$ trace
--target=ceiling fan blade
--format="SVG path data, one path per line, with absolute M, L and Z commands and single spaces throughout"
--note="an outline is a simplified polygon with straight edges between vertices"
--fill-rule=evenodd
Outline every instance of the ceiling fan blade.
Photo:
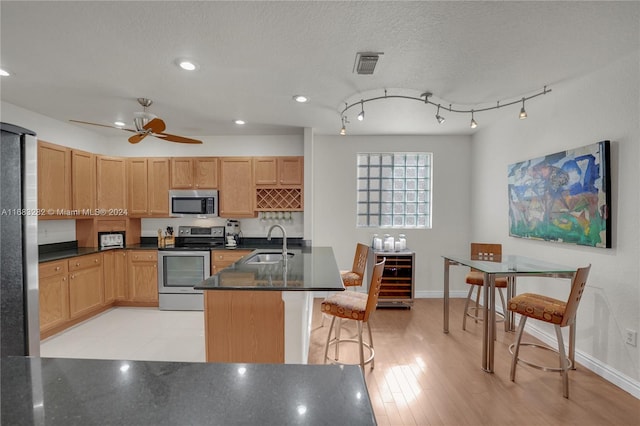
M 144 126 L 142 127 L 146 130 L 149 130 L 154 133 L 162 133 L 166 128 L 164 121 L 159 118 L 155 118 L 150 121 Z
M 184 137 L 165 133 L 154 134 L 155 138 L 156 137 L 167 141 L 180 143 L 197 144 L 202 144 L 203 142 L 199 140 Z
M 127 131 L 135 133 L 137 133 L 137 131 L 135 130 L 118 127 L 109 125 L 105 125 L 101 124 L 88 122 L 76 120 L 70 120 L 68 121 L 83 124 L 85 124 L 103 127 L 110 128 Z
M 147 136 L 148 133 L 140 133 L 130 137 L 128 140 L 131 144 L 136 144 L 138 143 Z

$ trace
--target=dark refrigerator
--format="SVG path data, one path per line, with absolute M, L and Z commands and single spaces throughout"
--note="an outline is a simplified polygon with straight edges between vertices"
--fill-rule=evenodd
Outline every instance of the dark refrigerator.
M 37 201 L 37 143 L 34 132 L 11 124 L 0 123 L 1 136 L 0 145 L 0 353 L 3 358 L 9 356 L 40 356 L 40 345 L 38 291 L 38 256 L 37 233 L 38 220 Z

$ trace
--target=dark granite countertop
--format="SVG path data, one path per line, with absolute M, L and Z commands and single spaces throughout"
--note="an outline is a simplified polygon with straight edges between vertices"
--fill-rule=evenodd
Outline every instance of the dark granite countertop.
M 8 357 L 1 360 L 2 380 L 1 423 L 9 425 L 129 425 L 286 425 L 376 425 L 369 395 L 359 366 L 271 364 L 231 364 L 65 359 L 20 357 Z
M 250 290 L 285 291 L 337 291 L 344 290 L 339 270 L 331 247 L 305 247 L 297 249 L 291 249 L 287 251 L 293 255 L 286 263 L 282 261 L 269 264 L 250 264 L 245 262 L 249 255 L 205 280 L 194 288 L 204 290 Z M 280 253 L 281 247 L 275 249 L 257 249 L 255 253 L 273 252 Z
M 106 250 L 101 250 L 97 247 L 77 247 L 77 241 L 70 241 L 66 242 L 39 245 L 39 263 L 66 259 L 84 255 L 97 253 Z M 266 240 L 266 238 L 244 238 L 241 244 L 238 245 L 237 249 L 249 250 L 264 249 L 276 249 L 282 246 L 282 238 L 275 238 L 271 241 Z M 127 245 L 124 249 L 139 250 L 157 250 L 157 237 L 142 237 L 140 244 Z M 299 238 L 288 239 L 289 247 L 303 249 L 308 242 Z M 221 246 L 213 248 L 216 250 L 224 250 L 228 248 Z

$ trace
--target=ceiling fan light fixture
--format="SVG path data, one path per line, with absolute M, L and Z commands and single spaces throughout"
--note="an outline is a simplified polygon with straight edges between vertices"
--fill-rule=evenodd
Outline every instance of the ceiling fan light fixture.
M 117 121 L 113 123 L 115 124 L 114 125 L 118 127 L 123 127 L 127 124 L 121 121 Z
M 308 102 L 309 98 L 307 96 L 303 95 L 294 95 L 292 99 L 299 103 L 304 103 Z
M 237 125 L 243 125 L 247 123 L 244 120 L 240 119 L 235 119 L 234 122 Z
M 9 76 L 12 74 L 8 72 L 8 71 L 4 69 L 0 69 L 0 76 L 7 77 L 5 76 Z

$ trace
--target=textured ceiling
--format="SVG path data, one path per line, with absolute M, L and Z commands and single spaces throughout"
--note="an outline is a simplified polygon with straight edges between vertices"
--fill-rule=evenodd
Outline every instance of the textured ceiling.
M 340 128 L 340 112 L 346 103 L 385 93 L 417 96 L 428 90 L 435 96 L 430 100 L 469 109 L 517 99 L 540 91 L 546 85 L 555 90 L 566 80 L 583 75 L 640 48 L 640 2 L 212 2 L 208 1 L 116 2 L 4 1 L 0 1 L 0 65 L 15 74 L 0 81 L 1 100 L 62 121 L 73 119 L 108 124 L 120 119 L 131 124 L 134 111 L 142 110 L 134 98 L 147 97 L 155 101 L 149 110 L 164 119 L 169 133 L 193 136 L 236 134 L 296 134 L 311 126 L 320 134 L 337 134 Z M 359 108 L 349 110 L 349 134 L 470 134 L 469 116 L 446 113 L 447 121 L 439 126 L 435 119 L 435 107 L 407 100 L 385 100 L 366 104 L 366 121 L 354 120 Z M 353 74 L 355 53 L 361 51 L 384 52 L 373 76 Z M 177 68 L 173 61 L 183 56 L 199 63 L 199 70 L 190 74 Z M 306 94 L 311 101 L 303 106 L 292 101 L 293 94 Z M 84 126 L 112 137 L 126 132 Z M 481 124 L 491 120 L 491 113 L 475 116 Z M 248 122 L 241 128 L 231 122 L 238 117 Z M 530 101 L 543 105 L 552 94 Z

